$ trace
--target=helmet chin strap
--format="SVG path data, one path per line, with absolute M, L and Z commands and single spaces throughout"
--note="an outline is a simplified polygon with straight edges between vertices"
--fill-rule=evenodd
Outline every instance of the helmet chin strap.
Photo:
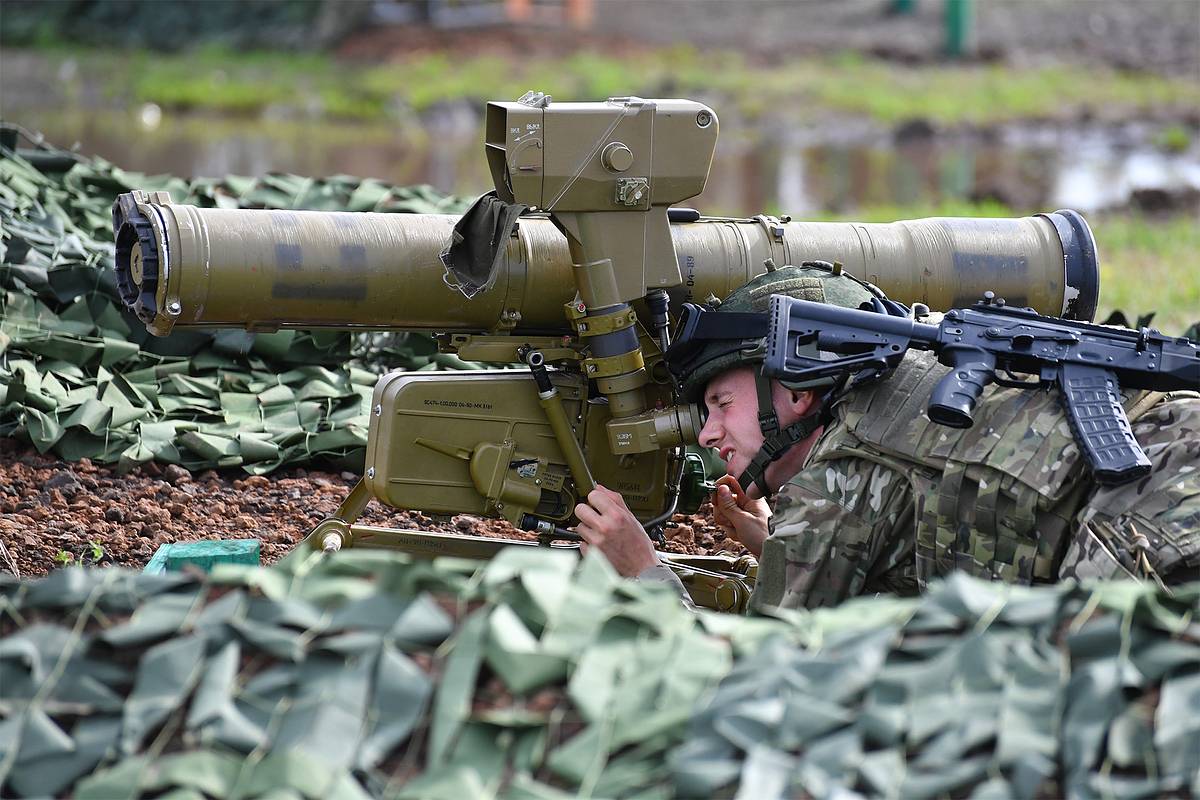
M 769 465 L 783 456 L 791 447 L 807 438 L 826 421 L 823 412 L 827 400 L 823 397 L 816 410 L 781 430 L 771 396 L 770 379 L 757 372 L 755 378 L 758 401 L 760 427 L 764 437 L 764 442 L 745 470 L 737 479 L 742 488 L 748 488 L 752 483 L 757 485 L 764 499 L 772 493 L 765 480 L 765 472 Z

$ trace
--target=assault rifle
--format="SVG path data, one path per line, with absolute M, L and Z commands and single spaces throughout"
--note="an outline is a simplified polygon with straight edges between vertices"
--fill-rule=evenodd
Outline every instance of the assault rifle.
M 876 299 L 873 310 L 853 310 L 776 295 L 771 298 L 764 372 L 786 381 L 855 373 L 862 379 L 883 377 L 897 366 L 909 348 L 935 351 L 940 362 L 952 368 L 934 388 L 927 411 L 931 421 L 963 429 L 973 424 L 973 412 L 985 387 L 994 382 L 1005 387 L 1059 389 L 1074 435 L 1097 481 L 1110 486 L 1144 477 L 1152 466 L 1133 435 L 1119 396 L 1120 387 L 1165 391 L 1200 388 L 1200 346 L 1188 339 L 1167 337 L 1152 329 L 1133 330 L 1107 327 L 1043 316 L 1028 308 L 1010 308 L 988 291 L 983 300 L 969 308 L 949 310 L 938 325 L 923 323 L 900 304 Z M 1013 372 L 1036 376 L 1036 380 L 1017 380 Z

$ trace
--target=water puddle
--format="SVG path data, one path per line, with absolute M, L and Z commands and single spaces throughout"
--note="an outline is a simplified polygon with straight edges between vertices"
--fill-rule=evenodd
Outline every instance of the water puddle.
M 784 120 L 770 120 L 750 128 L 726 121 L 707 189 L 692 204 L 711 214 L 787 213 L 800 217 L 832 212 L 851 213 L 861 207 L 930 205 L 963 201 L 997 200 L 1017 209 L 1073 208 L 1085 212 L 1127 206 L 1137 191 L 1154 190 L 1170 196 L 1200 191 L 1200 145 L 1195 134 L 1184 152 L 1170 152 L 1153 146 L 1156 131 L 1140 124 L 1099 130 L 1025 126 L 983 134 L 936 135 L 918 125 L 897 134 L 861 126 L 855 130 L 799 127 Z M 288 119 L 243 119 L 171 112 L 149 106 L 133 111 L 29 111 L 9 119 L 43 132 L 49 141 L 103 157 L 129 170 L 187 176 L 257 175 L 277 171 L 309 175 L 352 174 L 402 184 L 427 183 L 442 190 L 473 196 L 491 187 L 482 151 L 480 121 L 472 109 L 458 105 L 423 116 L 419 124 L 370 124 Z

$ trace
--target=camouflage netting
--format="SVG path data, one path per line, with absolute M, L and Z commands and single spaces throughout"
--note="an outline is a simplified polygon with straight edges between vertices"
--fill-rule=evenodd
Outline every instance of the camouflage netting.
M 961 577 L 939 584 L 920 600 L 864 599 L 830 610 L 775 620 L 687 612 L 668 589 L 618 579 L 600 558 L 579 562 L 564 553 L 511 549 L 473 575 L 474 564 L 454 561 L 414 562 L 393 553 L 353 551 L 322 562 L 219 572 L 214 578 L 71 569 L 25 584 L 0 575 L 0 795 L 7 797 L 364 798 L 746 797 L 1184 797 L 1200 793 L 1200 586 L 1169 596 L 1149 583 L 1016 590 Z
M 1193 797 L 1200 793 L 1200 584 L 1168 596 L 1146 583 L 1110 582 L 1083 589 L 1072 584 L 1033 589 L 1003 586 L 957 575 L 918 601 L 878 599 L 854 601 L 808 622 L 823 635 L 806 651 L 777 638 L 738 664 L 692 721 L 687 742 L 673 754 L 677 788 L 683 796 L 702 796 L 737 782 L 744 797 L 847 797 L 849 791 L 876 797 L 1071 798 Z
M 239 466 L 252 473 L 266 473 L 281 465 L 321 458 L 350 466 L 361 462 L 366 436 L 366 413 L 376 374 L 350 365 L 353 341 L 346 333 L 289 331 L 256 335 L 234 330 L 178 334 L 155 340 L 119 304 L 114 281 L 110 207 L 117 194 L 136 188 L 169 190 L 176 200 L 204 206 L 432 213 L 456 213 L 466 207 L 462 199 L 442 196 L 427 187 L 404 188 L 342 176 L 319 180 L 288 175 L 191 181 L 126 172 L 100 159 L 87 159 L 52 150 L 17 152 L 11 135 L 0 148 L 0 436 L 16 436 L 70 461 L 82 458 L 128 466 L 153 459 L 192 468 Z M 387 338 L 388 349 L 372 351 L 373 360 L 394 368 L 436 368 L 462 365 L 454 357 L 435 354 L 429 337 L 414 334 Z

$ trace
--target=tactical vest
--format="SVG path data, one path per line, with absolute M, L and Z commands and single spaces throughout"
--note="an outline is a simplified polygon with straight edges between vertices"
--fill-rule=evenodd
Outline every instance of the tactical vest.
M 949 371 L 929 352 L 910 351 L 890 379 L 850 392 L 834 405 L 834 418 L 812 450 L 808 465 L 844 457 L 862 458 L 888 467 L 910 482 L 914 501 L 916 578 L 922 589 L 931 578 L 958 569 L 984 578 L 1024 584 L 1054 581 L 1071 533 L 1071 521 L 1092 482 L 1056 393 L 994 386 L 985 389 L 970 429 L 955 429 L 933 423 L 924 412 L 935 384 Z M 1125 408 L 1135 414 L 1141 406 L 1158 399 L 1142 391 L 1125 395 Z

